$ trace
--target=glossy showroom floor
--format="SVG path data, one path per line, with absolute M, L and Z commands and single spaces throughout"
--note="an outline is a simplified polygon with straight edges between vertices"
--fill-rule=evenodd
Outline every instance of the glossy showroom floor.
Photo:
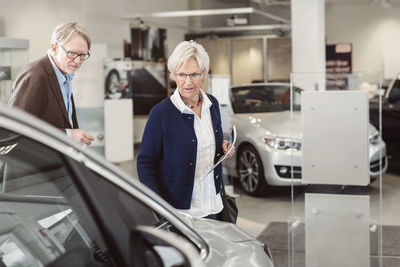
M 296 246 L 294 255 L 288 252 L 288 219 L 293 208 L 295 214 L 300 214 L 304 217 L 304 193 L 324 193 L 358 195 L 369 195 L 370 199 L 370 226 L 379 222 L 379 196 L 380 188 L 378 179 L 368 186 L 363 187 L 357 186 L 344 187 L 334 186 L 326 186 L 322 188 L 317 186 L 295 187 L 293 195 L 294 201 L 294 205 L 291 204 L 291 192 L 290 188 L 275 188 L 265 196 L 257 198 L 246 195 L 241 189 L 238 183 L 234 183 L 234 193 L 238 195 L 236 199 L 239 210 L 239 218 L 237 224 L 244 230 L 261 241 L 266 242 L 270 246 L 273 256 L 275 267 L 288 267 L 288 254 L 293 255 L 294 266 L 299 267 L 305 267 L 304 236 L 304 224 L 300 224 L 298 230 L 303 234 L 299 234 L 301 242 L 295 242 L 294 246 Z M 400 174 L 386 173 L 382 177 L 383 184 L 382 189 L 383 217 L 382 267 L 396 267 L 400 266 L 400 214 L 399 210 L 400 200 Z M 377 242 L 378 231 L 370 231 L 370 267 L 378 267 L 379 266 L 378 240 Z M 136 158 L 139 148 L 135 145 L 135 159 L 131 161 L 123 162 L 117 165 L 121 168 L 133 176 L 137 178 L 136 163 Z
M 237 199 L 237 203 L 239 210 L 239 218 L 237 224 L 244 230 L 253 236 L 266 243 L 270 246 L 273 256 L 275 267 L 288 267 L 288 219 L 293 208 L 296 215 L 301 213 L 304 219 L 304 193 L 324 193 L 358 195 L 368 195 L 370 198 L 370 227 L 379 222 L 379 196 L 380 188 L 378 179 L 368 186 L 363 187 L 357 186 L 339 187 L 341 186 L 329 186 L 321 187 L 317 186 L 295 187 L 293 195 L 295 205 L 291 206 L 291 192 L 290 188 L 275 188 L 265 196 L 257 198 L 246 195 L 241 189 L 238 183 L 234 183 L 234 193 L 238 195 Z M 400 202 L 400 174 L 386 173 L 382 179 L 383 183 L 382 190 L 382 210 L 383 214 L 382 219 L 383 225 L 382 266 L 387 267 L 396 267 L 400 266 L 400 216 L 399 208 Z M 370 231 L 370 267 L 379 267 L 377 241 L 378 231 Z M 298 228 L 302 234 L 302 241 L 295 245 L 300 250 L 295 252 L 294 266 L 299 267 L 305 267 L 304 248 L 304 224 Z M 137 177 L 136 164 L 136 158 L 138 149 L 135 145 L 135 159 L 132 161 L 123 162 L 118 165 L 132 176 Z
M 239 184 L 235 183 L 234 188 L 234 193 L 239 195 L 237 199 L 239 214 L 238 225 L 247 232 L 256 237 L 260 235 L 271 222 L 286 222 L 291 213 L 291 193 L 290 188 L 276 188 L 263 197 L 256 198 L 246 195 L 241 189 Z M 383 175 L 383 225 L 400 225 L 400 214 L 399 210 L 400 200 L 400 174 L 387 173 Z M 361 194 L 370 196 L 370 210 L 371 217 L 379 214 L 379 180 L 375 180 L 369 187 L 357 187 L 345 188 L 349 194 Z M 294 191 L 294 211 L 304 210 L 304 192 L 315 192 L 312 187 L 296 187 Z M 139 148 L 135 145 L 135 159 L 132 161 L 123 162 L 118 165 L 132 176 L 137 177 L 136 164 L 136 158 Z M 335 193 L 335 189 L 329 192 Z M 377 217 L 371 220 L 378 220 Z

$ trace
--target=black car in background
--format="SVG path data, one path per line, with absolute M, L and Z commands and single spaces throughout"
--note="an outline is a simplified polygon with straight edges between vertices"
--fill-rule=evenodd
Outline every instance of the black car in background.
M 385 93 L 382 97 L 382 137 L 385 141 L 387 146 L 387 153 L 390 161 L 389 166 L 389 171 L 400 172 L 400 74 L 398 74 L 391 82 Z M 370 122 L 379 130 L 379 95 L 370 101 Z

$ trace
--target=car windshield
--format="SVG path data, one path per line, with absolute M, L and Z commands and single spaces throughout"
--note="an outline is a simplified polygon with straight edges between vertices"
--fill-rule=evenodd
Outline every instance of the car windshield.
M 108 255 L 108 246 L 102 238 L 93 218 L 73 179 L 75 175 L 65 166 L 65 161 L 61 154 L 44 145 L 22 135 L 0 128 L 0 266 L 62 266 L 57 264 L 68 258 L 75 257 L 79 251 L 80 255 L 90 255 L 83 260 L 89 265 L 99 259 L 98 255 L 105 256 L 104 260 L 100 259 L 101 263 L 114 261 L 112 257 Z M 106 266 L 102 264 L 98 266 Z
M 231 98 L 233 111 L 236 113 L 252 113 L 275 112 L 286 111 L 290 110 L 290 84 L 286 85 L 256 85 L 237 87 L 233 87 L 231 90 Z M 293 110 L 300 110 L 300 95 L 301 89 L 295 88 L 294 101 Z

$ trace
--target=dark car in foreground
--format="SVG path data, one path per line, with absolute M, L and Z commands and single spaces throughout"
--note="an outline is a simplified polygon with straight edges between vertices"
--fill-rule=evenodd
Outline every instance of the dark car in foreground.
M 386 90 L 385 94 L 381 97 L 382 107 L 381 105 L 382 115 L 382 136 L 385 141 L 387 145 L 387 152 L 390 162 L 389 166 L 389 170 L 392 170 L 398 172 L 400 171 L 400 74 L 393 79 Z M 379 111 L 379 104 L 380 100 L 378 95 L 370 101 L 370 120 L 373 125 L 378 129 L 380 128 Z
M 0 266 L 29 266 L 36 267 L 49 266 L 53 267 L 124 266 L 150 267 L 155 266 L 257 266 L 273 267 L 268 246 L 258 241 L 233 224 L 192 217 L 180 213 L 149 189 L 98 155 L 82 148 L 60 131 L 23 112 L 0 104 Z

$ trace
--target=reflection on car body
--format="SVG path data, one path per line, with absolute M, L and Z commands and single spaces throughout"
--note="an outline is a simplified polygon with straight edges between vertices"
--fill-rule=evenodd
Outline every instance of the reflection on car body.
M 20 111 L 0 105 L 0 146 L 4 148 L 0 157 L 0 258 L 4 266 L 199 266 L 273 266 L 268 247 L 247 234 L 233 224 L 198 218 L 180 214 L 152 191 L 96 154 L 84 150 L 76 143 L 69 139 L 58 130 Z
M 388 152 L 388 156 L 393 164 L 389 164 L 389 168 L 394 171 L 399 172 L 400 170 L 400 100 L 400 74 L 398 74 L 390 83 L 384 95 L 381 99 L 382 103 L 382 126 L 382 136 L 385 141 L 387 145 Z M 371 122 L 375 127 L 379 129 L 380 125 L 379 112 L 379 95 L 370 101 L 370 118 Z
M 292 100 L 290 92 L 290 84 L 282 83 L 269 83 L 265 84 L 256 84 L 231 87 L 231 102 L 232 110 L 231 123 L 237 127 L 237 152 L 233 158 L 227 160 L 224 164 L 230 176 L 238 177 L 242 186 L 247 193 L 255 196 L 263 194 L 269 186 L 284 186 L 301 185 L 301 138 L 300 103 L 301 89 L 294 86 Z M 380 153 L 382 153 L 382 173 L 386 170 L 387 165 L 386 152 L 386 146 L 375 127 L 369 125 L 369 145 L 370 177 L 377 177 L 380 172 Z M 294 110 L 291 115 L 291 108 Z

